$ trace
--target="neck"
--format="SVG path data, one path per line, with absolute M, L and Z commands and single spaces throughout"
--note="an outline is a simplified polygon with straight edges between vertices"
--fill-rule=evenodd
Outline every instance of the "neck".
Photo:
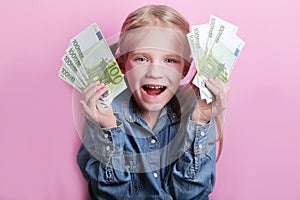
M 146 111 L 143 113 L 142 114 L 142 115 L 144 119 L 147 123 L 150 128 L 153 129 L 155 125 L 156 124 L 158 119 L 161 112 L 161 110 L 157 110 L 159 111 Z

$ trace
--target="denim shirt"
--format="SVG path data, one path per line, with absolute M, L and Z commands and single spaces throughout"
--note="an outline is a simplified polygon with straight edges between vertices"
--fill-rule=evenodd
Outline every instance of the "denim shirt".
M 89 192 L 92 199 L 168 199 L 207 199 L 213 188 L 215 181 L 215 160 L 216 148 L 214 143 L 215 139 L 215 132 L 214 121 L 212 120 L 206 125 L 202 126 L 191 120 L 191 113 L 194 107 L 185 114 L 178 114 L 179 108 L 174 107 L 175 97 L 168 103 L 162 111 L 154 128 L 150 129 L 146 122 L 140 114 L 128 88 L 119 95 L 112 103 L 114 114 L 117 120 L 117 126 L 112 128 L 102 128 L 91 120 L 86 119 L 86 131 L 83 142 L 77 156 L 77 162 L 85 178 L 88 182 Z

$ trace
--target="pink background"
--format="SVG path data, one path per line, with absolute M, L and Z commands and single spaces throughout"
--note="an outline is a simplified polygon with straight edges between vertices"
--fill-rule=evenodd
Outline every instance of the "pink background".
M 85 27 L 95 21 L 99 24 L 106 38 L 119 32 L 121 24 L 129 12 L 140 6 L 150 3 L 170 5 L 182 13 L 192 25 L 206 23 L 211 13 L 221 17 L 239 26 L 238 35 L 245 40 L 246 45 L 236 64 L 230 80 L 231 92 L 225 127 L 225 147 L 220 161 L 217 166 L 217 182 L 214 192 L 211 196 L 213 200 L 265 200 L 300 199 L 300 142 L 299 119 L 300 77 L 299 54 L 300 50 L 299 3 L 295 0 L 256 0 L 242 1 L 238 0 L 186 1 L 171 0 L 167 1 L 131 0 L 126 1 L 104 0 L 100 1 L 42 0 L 33 0 L 21 1 L 12 0 L 1 2 L 0 15 L 1 32 L 0 41 L 1 70 L 0 77 L 0 200 L 79 200 L 88 199 L 86 183 L 80 173 L 76 163 L 76 155 L 80 142 L 73 118 L 72 105 L 72 89 L 56 76 L 61 63 L 61 58 L 71 38 Z

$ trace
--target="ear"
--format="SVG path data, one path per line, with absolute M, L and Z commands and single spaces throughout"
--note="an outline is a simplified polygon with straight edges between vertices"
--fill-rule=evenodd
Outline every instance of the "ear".
M 121 57 L 117 57 L 116 59 L 120 68 L 122 73 L 125 74 L 126 73 L 125 66 L 125 56 L 119 56 Z

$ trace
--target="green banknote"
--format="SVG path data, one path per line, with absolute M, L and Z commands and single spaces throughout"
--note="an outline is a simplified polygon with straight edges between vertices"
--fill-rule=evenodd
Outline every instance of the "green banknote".
M 219 31 L 222 26 L 225 27 L 235 34 L 237 33 L 238 27 L 218 17 L 214 15 L 211 15 L 210 18 L 208 27 L 207 31 L 206 35 L 207 34 L 206 40 L 204 48 L 205 52 L 206 55 L 213 44 L 217 35 L 219 34 Z
M 69 55 L 67 53 L 62 57 L 62 61 L 65 67 L 69 69 L 70 73 L 72 73 L 84 86 L 88 84 L 87 83 L 82 75 L 82 74 L 75 64 L 73 62 Z
M 240 38 L 229 29 L 222 25 L 219 29 L 218 33 L 209 50 L 202 61 L 199 67 L 199 72 L 207 78 L 219 76 L 219 77 L 223 82 L 227 83 L 232 70 L 237 59 L 241 51 L 245 44 Z
M 113 98 L 121 92 L 127 87 L 120 69 L 106 42 L 102 41 L 98 41 L 94 46 L 90 48 L 88 53 L 86 53 L 83 59 L 83 65 L 85 66 L 85 70 L 88 76 L 88 83 L 94 82 L 98 80 L 101 82 L 106 84 L 109 88 L 111 92 Z
M 224 20 L 213 15 L 211 15 L 210 19 L 209 24 L 205 24 L 194 26 L 192 28 L 192 32 L 187 35 L 190 45 L 192 51 L 192 55 L 197 69 L 197 74 L 193 80 L 193 84 L 199 87 L 200 91 L 200 95 L 202 99 L 206 99 L 207 103 L 209 103 L 215 99 L 215 95 L 211 91 L 206 88 L 205 83 L 209 78 L 214 77 L 218 77 L 225 83 L 227 83 L 230 75 L 235 63 L 237 58 L 245 44 L 236 34 L 238 29 L 238 27 Z
M 109 88 L 109 91 L 100 97 L 99 102 L 102 108 L 107 106 L 111 103 L 112 99 L 120 93 L 127 87 L 117 62 L 101 32 L 97 24 L 93 23 L 82 31 L 80 33 L 70 40 L 70 44 L 66 50 L 66 54 L 62 57 L 63 64 L 59 72 L 59 77 L 79 91 L 82 92 L 85 87 L 92 82 L 99 81 L 106 84 Z
M 69 56 L 74 64 L 75 64 L 76 68 L 79 70 L 80 74 L 81 78 L 82 76 L 82 81 L 83 81 L 85 86 L 87 86 L 87 80 L 88 78 L 83 66 L 82 61 L 80 58 L 72 45 L 69 45 L 67 49 L 66 50 L 67 55 L 69 55 Z
M 62 65 L 59 70 L 58 76 L 63 80 L 69 84 L 73 87 L 78 91 L 81 93 L 84 88 L 84 86 L 72 72 L 72 70 L 71 72 L 69 68 L 64 65 Z

